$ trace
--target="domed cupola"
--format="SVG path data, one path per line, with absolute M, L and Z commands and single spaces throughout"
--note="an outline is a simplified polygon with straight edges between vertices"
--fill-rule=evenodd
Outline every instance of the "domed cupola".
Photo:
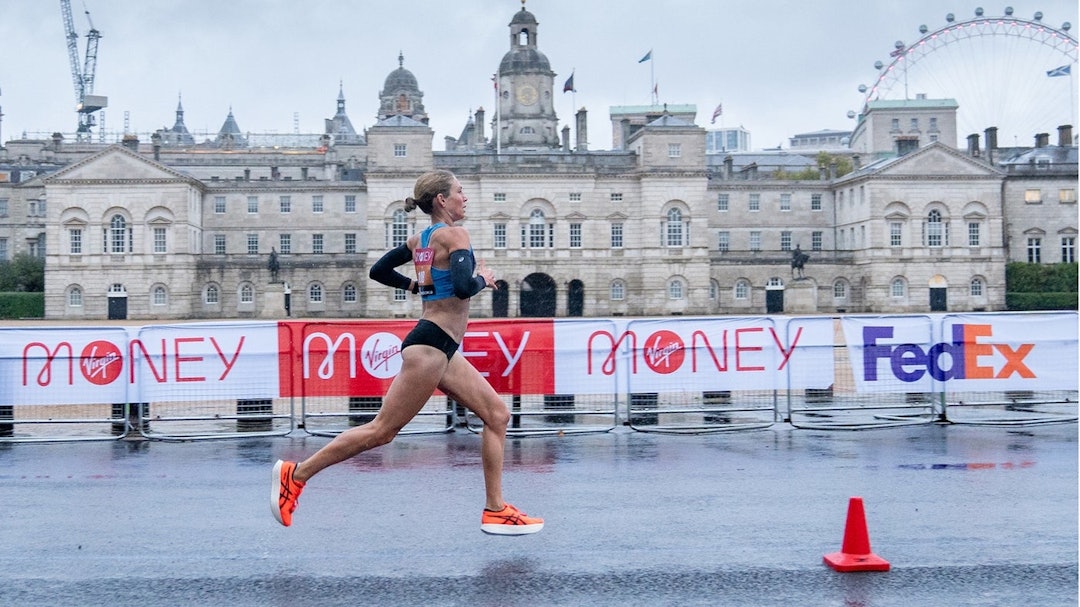
M 403 67 L 404 56 L 399 52 L 399 67 L 388 75 L 380 92 L 380 109 L 378 113 L 378 120 L 383 120 L 395 116 L 405 116 L 425 124 L 429 121 L 422 102 L 423 94 L 419 88 L 417 80 L 411 71 Z
M 560 144 L 557 128 L 557 118 L 553 107 L 554 73 L 547 58 L 537 47 L 538 22 L 533 14 L 526 9 L 522 0 L 522 8 L 513 17 L 510 23 L 510 48 L 500 63 L 498 74 L 499 103 L 497 116 L 493 123 L 493 130 L 497 135 L 496 145 L 529 149 L 558 148 Z

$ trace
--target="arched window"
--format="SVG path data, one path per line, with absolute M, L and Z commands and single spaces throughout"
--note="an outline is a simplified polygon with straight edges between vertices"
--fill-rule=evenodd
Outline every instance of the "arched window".
M 665 244 L 669 247 L 680 247 L 684 246 L 684 228 L 682 212 L 679 208 L 673 208 L 668 211 L 666 216 L 665 237 Z
M 906 283 L 903 278 L 898 277 L 892 280 L 890 288 L 890 296 L 898 299 L 906 297 Z
M 207 304 L 218 304 L 220 301 L 220 293 L 219 288 L 215 285 L 212 284 L 207 286 L 204 292 L 204 302 Z
M 522 230 L 522 246 L 530 248 L 549 248 L 553 247 L 553 225 L 549 224 L 542 209 L 536 208 L 531 211 L 528 223 Z
M 77 286 L 72 286 L 68 292 L 68 305 L 72 307 L 81 307 L 83 304 L 83 294 L 81 288 Z
M 738 300 L 744 300 L 748 299 L 750 290 L 750 283 L 746 280 L 739 280 L 735 282 L 734 291 L 734 298 Z
M 611 283 L 610 292 L 610 299 L 614 301 L 622 301 L 625 297 L 625 283 L 621 280 L 616 280 Z
M 391 227 L 391 236 L 390 249 L 405 243 L 408 237 L 408 232 L 407 213 L 402 209 L 394 210 Z
M 946 229 L 946 225 L 943 221 L 941 213 L 937 209 L 929 211 L 926 221 L 926 245 L 930 247 L 941 247 L 947 244 Z
M 843 300 L 847 298 L 847 285 L 846 281 L 839 279 L 834 282 L 833 287 L 833 296 L 835 300 Z
M 676 278 L 668 282 L 668 295 L 670 300 L 682 300 L 684 297 L 684 284 L 680 279 Z
M 308 293 L 308 298 L 310 303 L 322 303 L 323 299 L 323 289 L 321 285 L 317 283 L 315 283 L 309 286 Z
M 242 304 L 250 304 L 254 302 L 254 287 L 250 284 L 246 283 L 241 286 L 239 296 L 239 302 Z
M 167 293 L 166 288 L 162 285 L 156 285 L 152 290 L 151 297 L 152 305 L 159 306 L 167 305 Z
M 125 218 L 121 214 L 116 214 L 110 220 L 109 227 L 106 233 L 106 242 L 105 249 L 108 253 L 115 254 L 122 254 L 131 252 L 133 245 L 133 233 Z
M 973 277 L 970 283 L 970 297 L 983 297 L 985 292 L 985 283 L 981 277 Z
M 343 303 L 355 303 L 357 300 L 357 289 L 355 285 L 351 283 L 347 283 L 343 288 Z

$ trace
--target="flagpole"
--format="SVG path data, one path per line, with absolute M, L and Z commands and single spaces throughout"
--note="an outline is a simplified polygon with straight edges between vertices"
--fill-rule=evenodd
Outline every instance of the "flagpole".
M 496 154 L 497 156 L 501 154 L 501 93 L 500 88 L 501 72 L 501 68 L 496 74 L 495 91 L 496 115 Z
M 655 62 L 651 55 L 652 51 L 650 48 L 650 91 L 652 98 L 652 105 L 656 106 L 658 101 L 657 99 L 658 95 L 657 94 L 654 75 L 654 66 Z

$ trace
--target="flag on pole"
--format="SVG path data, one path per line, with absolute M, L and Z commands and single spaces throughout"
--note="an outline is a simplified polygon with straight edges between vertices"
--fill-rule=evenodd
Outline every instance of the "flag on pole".
M 571 76 L 567 79 L 565 83 L 563 88 L 563 92 L 576 92 L 574 85 L 574 73 L 572 72 Z
M 494 85 L 494 88 L 497 92 L 499 87 L 498 80 L 498 76 L 497 74 L 493 74 L 492 80 Z
M 1071 65 L 1067 64 L 1053 69 L 1046 72 L 1048 77 L 1056 77 L 1067 76 L 1071 74 Z
M 711 123 L 715 124 L 717 117 L 722 116 L 722 104 L 718 104 L 713 113 Z
M 657 96 L 658 94 L 658 84 L 657 82 L 654 86 L 653 91 L 652 91 L 654 96 Z
M 651 60 L 651 56 L 652 50 L 650 49 L 638 62 L 638 63 L 642 63 Z

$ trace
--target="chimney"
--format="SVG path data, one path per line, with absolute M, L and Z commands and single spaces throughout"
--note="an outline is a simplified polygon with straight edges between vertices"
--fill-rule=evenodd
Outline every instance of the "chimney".
M 853 155 L 852 158 L 852 162 L 853 168 L 858 171 L 861 167 L 861 157 L 858 155 Z
M 626 150 L 630 133 L 630 122 L 627 118 L 620 121 L 621 137 L 621 144 L 620 149 Z
M 1049 133 L 1040 133 L 1035 135 L 1035 148 L 1043 148 L 1049 145 Z
M 570 126 L 565 124 L 561 132 L 561 141 L 562 149 L 567 152 L 571 151 L 569 146 L 570 144 Z
M 123 136 L 122 141 L 122 145 L 126 148 L 134 152 L 138 152 L 139 140 L 137 136 L 132 134 L 128 134 Z
M 587 110 L 584 108 L 580 108 L 576 114 L 576 151 L 583 152 L 587 151 Z
M 161 142 L 162 138 L 160 131 L 155 131 L 151 136 L 152 147 L 153 151 L 153 157 L 155 161 L 160 161 Z
M 967 149 L 969 156 L 975 157 L 979 157 L 980 150 L 979 135 L 976 133 L 972 133 L 967 136 L 967 140 L 968 144 Z
M 484 121 L 485 117 L 485 111 L 481 106 L 475 113 L 476 135 L 476 144 L 481 145 L 486 143 L 485 125 Z
M 61 148 L 62 143 L 64 136 L 59 132 L 55 132 L 52 134 L 53 150 L 55 152 L 59 152 Z
M 832 162 L 828 164 L 829 172 L 829 179 L 832 180 L 836 179 L 837 172 L 838 166 L 836 162 Z
M 724 178 L 730 180 L 733 176 L 733 157 L 729 155 L 724 158 L 723 164 L 724 166 Z
M 998 127 L 988 127 L 985 131 L 985 145 L 987 162 L 992 164 L 994 152 L 998 147 L 997 136 Z
M 1058 146 L 1063 147 L 1068 147 L 1072 146 L 1072 125 L 1062 125 L 1057 127 L 1058 133 Z
M 819 179 L 824 182 L 827 178 L 828 172 L 827 174 L 827 169 L 823 166 L 819 166 Z

